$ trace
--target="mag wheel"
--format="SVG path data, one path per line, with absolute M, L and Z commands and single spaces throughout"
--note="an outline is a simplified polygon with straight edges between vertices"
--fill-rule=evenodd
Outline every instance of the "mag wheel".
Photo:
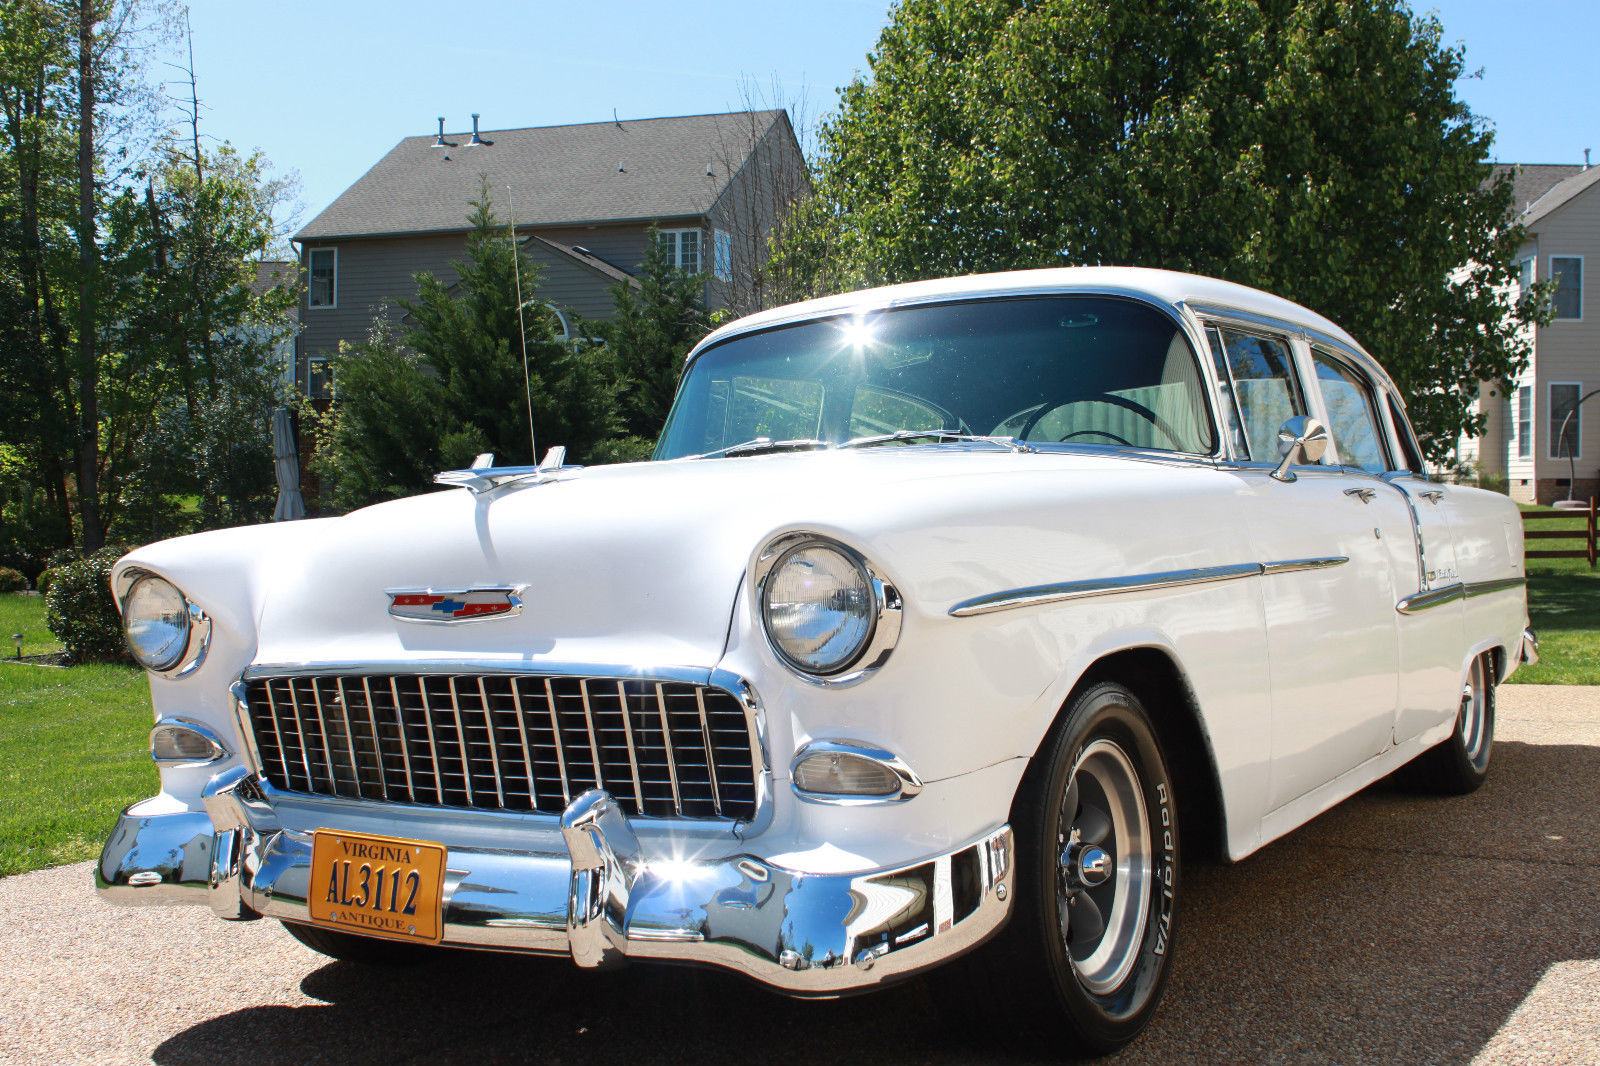
M 1029 772 L 1012 812 L 1018 850 L 1017 899 L 1008 928 L 982 958 L 990 980 L 1004 981 L 1007 1023 L 1035 1051 L 1056 1055 L 1108 1053 L 1130 1042 L 1151 1020 L 1169 973 L 1179 889 L 1179 843 L 1173 787 L 1154 727 L 1137 696 L 1122 685 L 1108 682 L 1091 686 L 1073 699 Z

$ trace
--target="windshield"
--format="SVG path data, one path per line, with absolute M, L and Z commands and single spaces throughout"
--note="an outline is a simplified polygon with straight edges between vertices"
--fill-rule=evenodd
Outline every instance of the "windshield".
M 1216 441 L 1197 361 L 1187 341 L 1171 319 L 1144 303 L 1113 297 L 1065 295 L 977 300 L 818 320 L 738 336 L 702 352 L 681 385 L 655 456 L 667 460 L 733 448 L 758 440 L 837 444 L 857 438 L 919 430 L 1203 454 L 1213 453 Z M 896 443 L 936 443 L 942 438 L 932 434 Z

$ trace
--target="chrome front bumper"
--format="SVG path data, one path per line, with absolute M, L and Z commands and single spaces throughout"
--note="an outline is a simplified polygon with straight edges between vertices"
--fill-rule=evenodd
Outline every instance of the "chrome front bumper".
M 818 874 L 790 870 L 749 854 L 703 861 L 651 854 L 609 794 L 596 789 L 576 798 L 561 816 L 558 845 L 541 850 L 449 847 L 444 900 L 444 945 L 571 956 L 580 967 L 598 967 L 633 958 L 704 964 L 732 970 L 796 996 L 826 996 L 866 989 L 934 966 L 979 944 L 999 928 L 1008 914 L 1013 835 L 1006 825 L 949 853 L 929 856 L 917 864 L 862 873 Z M 118 904 L 209 903 L 220 917 L 237 920 L 263 916 L 306 923 L 311 834 L 283 827 L 260 781 L 241 767 L 217 775 L 204 791 L 205 812 L 142 813 L 138 803 L 123 813 L 95 869 L 100 896 Z

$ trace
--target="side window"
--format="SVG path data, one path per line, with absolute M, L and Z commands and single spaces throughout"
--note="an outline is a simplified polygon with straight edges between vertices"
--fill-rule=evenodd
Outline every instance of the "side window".
M 1386 396 L 1390 419 L 1395 429 L 1400 449 L 1401 468 L 1425 476 L 1426 470 L 1419 446 L 1407 419 L 1392 396 Z
M 1305 411 L 1295 380 L 1293 360 L 1288 344 L 1279 339 L 1222 328 L 1211 331 L 1214 355 L 1226 373 L 1225 383 L 1231 388 L 1237 421 L 1233 428 L 1244 453 L 1255 462 L 1277 462 L 1277 433 L 1286 420 Z M 1235 411 L 1229 411 L 1230 420 L 1235 416 Z
M 1379 416 L 1369 386 L 1357 372 L 1318 349 L 1312 349 L 1313 361 L 1330 423 L 1329 428 L 1344 464 L 1377 473 L 1388 469 Z
M 931 404 L 910 395 L 893 390 L 865 384 L 855 388 L 852 404 L 849 434 L 851 438 L 897 432 L 901 430 L 934 430 L 947 428 L 945 414 Z
M 761 437 L 784 440 L 815 437 L 819 435 L 824 389 L 819 382 L 748 376 L 735 376 L 730 379 L 715 383 L 713 401 L 722 400 L 723 427 L 722 440 L 707 440 L 706 449 L 728 446 Z
M 313 248 L 308 253 L 308 290 L 307 295 L 308 307 L 313 309 L 332 308 L 337 307 L 337 248 Z
M 315 400 L 329 400 L 333 398 L 333 369 L 330 357 L 323 355 L 313 355 L 308 358 L 307 367 L 307 384 L 306 393 L 309 398 Z

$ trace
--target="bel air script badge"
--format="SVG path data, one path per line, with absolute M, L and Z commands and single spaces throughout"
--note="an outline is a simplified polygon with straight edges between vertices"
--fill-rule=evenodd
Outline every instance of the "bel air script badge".
M 462 589 L 408 588 L 385 590 L 390 599 L 389 614 L 403 620 L 428 623 L 451 623 L 482 620 L 518 614 L 523 608 L 522 592 L 526 586 L 476 586 Z

